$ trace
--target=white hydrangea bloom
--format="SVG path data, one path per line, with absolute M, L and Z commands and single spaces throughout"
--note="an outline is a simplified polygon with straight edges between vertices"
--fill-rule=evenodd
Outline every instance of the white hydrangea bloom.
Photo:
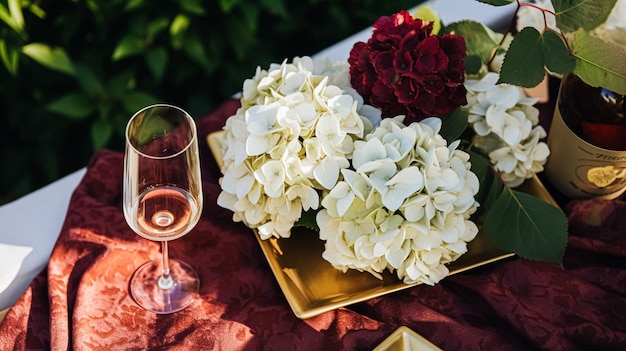
M 240 109 L 225 122 L 225 142 L 223 176 L 221 183 L 222 191 L 218 198 L 218 205 L 233 211 L 233 220 L 244 222 L 249 228 L 257 228 L 261 238 L 278 237 L 289 237 L 294 223 L 300 219 L 303 210 L 318 209 L 320 200 L 319 195 L 321 190 L 333 188 L 339 179 L 341 170 L 347 168 L 354 148 L 354 140 L 362 138 L 380 119 L 380 111 L 364 104 L 362 98 L 350 87 L 347 63 L 341 64 L 322 59 L 316 63 L 309 57 L 295 57 L 291 63 L 271 64 L 268 70 L 257 68 L 254 76 L 244 82 Z
M 509 186 L 514 187 L 521 185 L 525 179 L 532 177 L 536 172 L 541 172 L 549 154 L 549 150 L 546 143 L 539 141 L 547 136 L 543 127 L 537 125 L 539 121 L 539 111 L 533 106 L 537 99 L 527 97 L 522 88 L 507 84 L 496 84 L 498 77 L 498 73 L 488 72 L 480 79 L 467 79 L 465 85 L 468 91 L 467 96 L 468 103 L 466 107 L 469 112 L 469 122 L 476 133 L 475 145 L 489 156 L 491 162 L 500 173 Z
M 496 137 L 492 135 L 484 137 L 477 136 L 474 144 L 488 154 L 491 162 L 499 173 L 504 181 L 511 187 L 516 187 L 520 185 L 527 179 L 537 173 L 542 172 L 550 152 L 546 143 L 538 141 L 546 137 L 546 133 L 542 126 L 536 126 L 531 132 L 529 137 L 516 145 L 510 146 L 499 143 Z
M 467 242 L 473 240 L 479 230 L 469 218 L 479 204 L 473 199 L 479 188 L 479 180 L 470 169 L 469 154 L 457 149 L 458 141 L 449 145 L 438 133 L 442 122 L 436 117 L 406 126 L 402 125 L 402 116 L 394 119 L 384 119 L 379 126 L 363 140 L 354 141 L 352 169 L 342 169 L 343 178 L 322 199 L 322 207 L 317 216 L 321 239 L 326 242 L 323 257 L 336 268 L 345 271 L 352 269 L 368 272 L 379 278 L 384 270 L 395 271 L 398 278 L 408 284 L 420 282 L 433 285 L 449 274 L 446 264 L 455 260 L 467 251 Z

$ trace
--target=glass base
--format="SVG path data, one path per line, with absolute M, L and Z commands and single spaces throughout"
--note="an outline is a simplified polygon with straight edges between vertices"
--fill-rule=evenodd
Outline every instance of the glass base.
M 143 308 L 149 311 L 159 314 L 167 314 L 179 311 L 187 307 L 195 300 L 198 295 L 199 287 L 199 279 L 196 273 L 190 266 L 183 262 L 173 259 L 169 259 L 170 271 L 170 275 L 173 282 L 169 288 L 165 289 L 159 287 L 159 281 L 161 277 L 162 269 L 162 260 L 155 260 L 145 263 L 136 270 L 130 281 L 130 293 L 135 302 Z

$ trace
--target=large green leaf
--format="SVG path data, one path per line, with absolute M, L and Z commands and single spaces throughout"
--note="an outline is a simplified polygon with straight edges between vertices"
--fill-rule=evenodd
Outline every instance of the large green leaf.
M 515 37 L 511 43 L 503 62 L 498 83 L 508 83 L 524 87 L 535 87 L 545 78 L 544 57 L 544 52 L 540 33 L 534 27 L 524 27 Z
M 462 36 L 465 40 L 468 55 L 480 57 L 482 63 L 487 63 L 491 58 L 496 48 L 498 48 L 502 38 L 502 34 L 494 32 L 483 24 L 479 22 L 468 20 L 458 21 L 445 27 L 444 32 L 451 33 Z
M 573 72 L 577 75 L 586 83 L 592 86 L 600 86 L 608 89 L 620 94 L 626 94 L 626 50 L 616 44 L 599 39 L 588 34 L 581 29 L 575 32 L 573 43 L 573 51 L 576 61 L 576 66 Z
M 603 23 L 607 18 L 618 0 L 552 0 L 556 15 L 556 19 L 558 28 L 565 32 L 575 32 L 579 27 L 588 31 Z
M 473 172 L 478 177 L 480 185 L 479 190 L 475 197 L 476 201 L 478 201 L 480 205 L 477 211 L 473 216 L 478 222 L 482 222 L 482 217 L 486 209 L 490 208 L 501 193 L 504 186 L 503 185 L 499 177 L 496 176 L 486 156 L 480 152 L 469 150 L 472 173 Z
M 502 193 L 488 211 L 483 224 L 483 230 L 489 239 L 500 248 L 506 251 L 514 252 L 521 257 L 528 259 L 550 262 L 561 264 L 567 242 L 567 217 L 560 209 L 531 195 L 508 189 Z
M 553 30 L 549 29 L 544 32 L 542 37 L 545 62 L 545 66 L 552 72 L 562 74 L 571 72 L 575 69 L 576 62 L 575 58 L 572 56 L 560 35 Z
M 505 56 L 500 75 L 499 83 L 508 83 L 524 87 L 533 87 L 537 85 L 544 79 L 546 67 L 553 72 L 562 74 L 572 72 L 576 64 L 576 60 L 569 51 L 562 37 L 555 30 L 548 29 L 542 33 L 531 27 L 526 27 L 515 36 Z
M 47 105 L 47 109 L 72 119 L 87 119 L 94 111 L 94 107 L 90 98 L 85 94 L 81 92 L 76 92 L 64 95 L 51 103 Z
M 40 43 L 31 43 L 22 47 L 22 52 L 45 67 L 65 74 L 74 75 L 74 67 L 69 57 L 63 48 L 57 47 L 51 47 L 46 44 Z

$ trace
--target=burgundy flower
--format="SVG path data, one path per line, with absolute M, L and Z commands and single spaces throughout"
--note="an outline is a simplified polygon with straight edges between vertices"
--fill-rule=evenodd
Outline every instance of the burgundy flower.
M 449 34 L 438 36 L 432 34 L 432 23 L 415 19 L 406 11 L 401 11 L 391 16 L 384 16 L 376 21 L 372 35 L 367 43 L 357 42 L 352 49 L 349 57 L 351 84 L 371 105 L 381 109 L 384 117 L 391 117 L 401 114 L 406 115 L 405 123 L 419 120 L 431 116 L 441 116 L 467 103 L 464 81 L 466 47 L 463 37 Z

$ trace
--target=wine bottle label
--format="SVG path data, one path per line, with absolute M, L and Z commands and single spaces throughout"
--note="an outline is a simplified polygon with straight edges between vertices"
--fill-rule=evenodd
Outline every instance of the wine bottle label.
M 550 149 L 550 155 L 545 166 L 545 175 L 556 189 L 564 195 L 573 199 L 589 198 L 614 199 L 623 194 L 626 189 L 626 151 L 616 151 L 604 149 L 593 145 L 580 138 L 566 125 L 557 103 L 548 138 L 548 145 Z

